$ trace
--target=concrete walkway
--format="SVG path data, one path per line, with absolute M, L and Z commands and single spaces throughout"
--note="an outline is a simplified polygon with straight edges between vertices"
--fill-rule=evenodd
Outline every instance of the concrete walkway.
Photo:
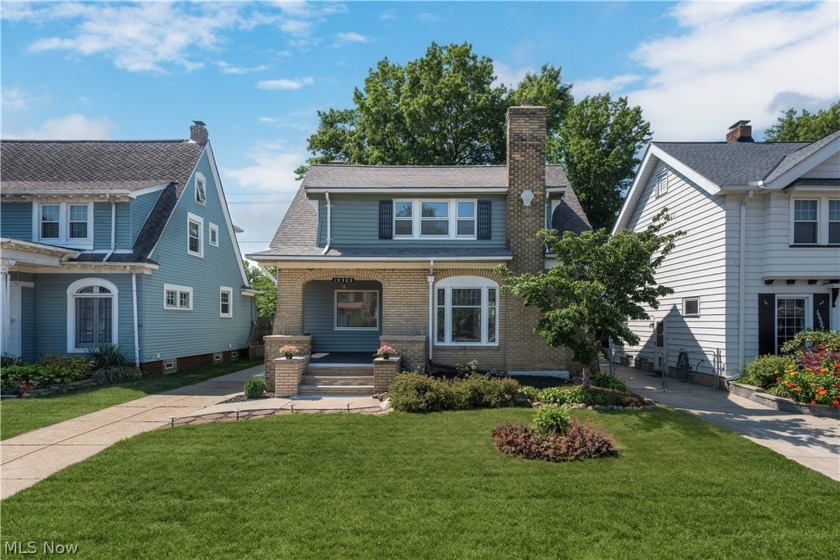
M 0 442 L 0 499 L 4 499 L 60 470 L 90 457 L 121 440 L 174 423 L 190 423 L 201 418 L 212 419 L 213 414 L 244 410 L 267 409 L 285 409 L 297 411 L 324 411 L 328 409 L 345 410 L 349 407 L 353 411 L 368 411 L 374 406 L 379 407 L 379 401 L 368 397 L 319 397 L 287 399 L 264 399 L 235 403 L 219 404 L 241 393 L 246 380 L 263 375 L 263 366 L 257 366 L 195 384 L 142 398 L 29 432 Z
M 747 399 L 722 391 L 716 391 L 704 386 L 684 383 L 668 378 L 667 387 L 663 390 L 661 377 L 637 369 L 616 365 L 616 374 L 626 382 L 630 390 L 670 407 L 691 413 L 708 422 L 728 428 L 754 442 L 769 448 L 784 456 L 840 482 L 840 421 L 803 414 L 795 414 L 768 408 Z

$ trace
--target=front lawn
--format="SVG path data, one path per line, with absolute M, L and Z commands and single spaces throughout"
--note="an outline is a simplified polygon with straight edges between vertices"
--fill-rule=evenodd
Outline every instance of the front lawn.
M 193 368 L 171 375 L 153 375 L 137 380 L 83 389 L 69 393 L 33 398 L 3 399 L 0 405 L 0 439 L 4 440 L 26 432 L 127 402 L 152 394 L 163 392 L 262 364 L 262 360 L 246 360 Z
M 124 441 L 3 501 L 3 541 L 74 543 L 83 558 L 638 558 L 834 558 L 840 533 L 840 485 L 743 438 L 688 415 L 664 408 L 649 412 L 601 413 L 576 410 L 573 414 L 615 435 L 622 452 L 618 458 L 559 464 L 510 458 L 495 449 L 489 433 L 504 422 L 528 423 L 534 411 L 511 408 L 418 415 L 297 415 L 158 430 Z

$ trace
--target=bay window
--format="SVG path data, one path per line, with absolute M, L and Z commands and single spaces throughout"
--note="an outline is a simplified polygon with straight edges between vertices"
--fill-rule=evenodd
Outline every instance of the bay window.
M 498 284 L 489 279 L 478 277 L 453 277 L 440 281 L 436 287 L 435 341 L 439 345 L 498 345 Z

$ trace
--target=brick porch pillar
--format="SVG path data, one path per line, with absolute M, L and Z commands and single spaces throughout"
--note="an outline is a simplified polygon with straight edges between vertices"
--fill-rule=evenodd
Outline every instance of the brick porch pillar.
M 298 394 L 301 379 L 306 368 L 309 362 L 309 356 L 303 357 L 298 356 L 290 359 L 284 358 L 278 358 L 273 361 L 274 371 L 274 392 L 276 397 L 286 397 Z

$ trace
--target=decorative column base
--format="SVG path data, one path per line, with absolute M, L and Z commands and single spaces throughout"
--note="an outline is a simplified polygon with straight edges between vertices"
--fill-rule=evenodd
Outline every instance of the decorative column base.
M 309 362 L 309 357 L 278 358 L 273 360 L 274 371 L 273 380 L 273 391 L 276 397 L 286 397 L 298 394 L 300 384 L 303 374 L 307 367 Z
M 287 345 L 297 346 L 300 350 L 300 355 L 308 357 L 311 353 L 311 336 L 301 335 L 269 335 L 264 337 L 265 346 L 264 351 L 265 376 L 269 391 L 273 391 L 272 386 L 274 374 L 274 360 L 282 357 L 279 352 L 280 348 Z
M 399 356 L 387 358 L 375 358 L 373 362 L 374 368 L 374 392 L 377 394 L 387 391 L 395 376 L 400 372 L 402 358 Z

